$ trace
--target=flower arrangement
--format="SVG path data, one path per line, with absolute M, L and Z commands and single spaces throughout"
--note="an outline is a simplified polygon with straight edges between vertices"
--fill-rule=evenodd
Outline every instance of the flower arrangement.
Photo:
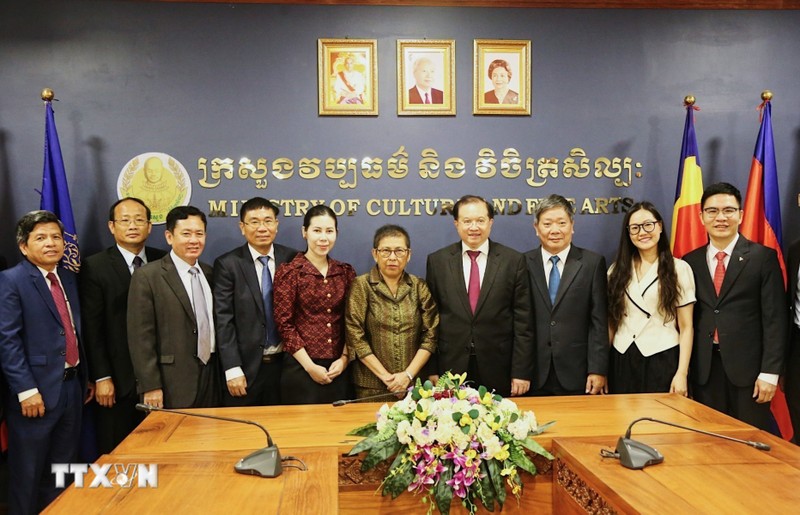
M 376 422 L 355 429 L 347 434 L 367 437 L 350 450 L 349 456 L 367 452 L 362 464 L 362 470 L 369 470 L 384 460 L 395 457 L 381 486 L 383 495 L 390 494 L 393 500 L 404 491 L 423 494 L 422 502 L 429 503 L 428 514 L 436 507 L 441 514 L 448 514 L 453 497 L 458 497 L 471 514 L 476 513 L 478 500 L 488 511 L 494 511 L 495 501 L 502 508 L 506 498 L 506 484 L 518 501 L 522 488 L 519 468 L 535 476 L 537 468 L 526 454 L 525 449 L 550 459 L 554 457 L 530 436 L 540 434 L 555 422 L 538 427 L 533 411 L 520 412 L 515 403 L 489 391 L 483 386 L 476 389 L 465 385 L 466 374 L 457 375 L 447 372 L 434 386 L 429 380 L 422 384 L 419 378 L 403 399 L 390 406 L 384 404 L 378 412 Z

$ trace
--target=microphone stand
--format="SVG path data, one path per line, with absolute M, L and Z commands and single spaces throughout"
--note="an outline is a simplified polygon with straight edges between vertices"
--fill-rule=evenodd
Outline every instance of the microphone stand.
M 270 435 L 265 427 L 253 421 L 196 413 L 175 409 L 165 409 L 137 402 L 136 408 L 141 411 L 148 412 L 155 411 L 209 419 L 253 425 L 261 429 L 267 437 L 267 447 L 258 450 L 239 460 L 234 466 L 236 472 L 249 475 L 272 478 L 282 474 L 282 459 L 278 448 L 273 442 Z
M 655 448 L 630 438 L 633 426 L 640 421 L 650 421 L 731 441 L 747 445 L 756 449 L 766 451 L 770 451 L 770 446 L 762 442 L 744 440 L 687 426 L 648 417 L 642 417 L 631 422 L 624 436 L 619 438 L 615 451 L 611 452 L 605 449 L 601 449 L 601 456 L 619 459 L 621 464 L 627 468 L 638 470 L 650 465 L 658 464 L 664 462 L 664 456 Z

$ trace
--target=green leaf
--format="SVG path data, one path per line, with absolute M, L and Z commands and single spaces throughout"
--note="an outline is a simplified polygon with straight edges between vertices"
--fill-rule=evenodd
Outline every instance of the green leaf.
M 352 436 L 362 436 L 366 437 L 371 436 L 377 433 L 377 424 L 378 423 L 374 422 L 354 429 L 347 433 L 347 435 Z
M 503 397 L 498 394 L 496 394 L 493 396 L 493 400 L 498 403 L 502 401 Z
M 402 462 L 407 453 L 401 452 L 396 457 L 389 469 L 389 474 L 383 483 L 382 495 L 390 494 L 392 499 L 396 498 L 407 489 L 413 480 L 415 475 L 414 470 L 410 461 Z
M 450 460 L 446 465 L 444 470 L 441 474 L 434 488 L 434 499 L 439 512 L 443 515 L 448 515 L 453 495 L 453 488 L 445 483 L 453 477 L 453 464 Z
M 510 422 L 512 423 L 519 419 L 519 415 L 516 413 L 512 413 L 511 417 L 510 418 Z
M 488 474 L 496 494 L 496 499 L 501 508 L 502 508 L 506 498 L 506 493 L 503 482 L 500 465 L 498 461 L 493 459 L 488 461 L 487 464 Z
M 461 420 L 462 416 L 462 414 L 458 412 L 454 412 L 452 415 L 453 422 L 454 421 L 458 423 Z
M 496 497 L 494 488 L 491 482 L 486 464 L 486 461 L 482 461 L 480 465 L 480 469 L 482 477 L 479 481 L 480 486 L 478 490 L 479 498 L 484 507 L 487 511 L 494 512 L 494 504 Z
M 529 437 L 524 440 L 519 441 L 520 445 L 533 452 L 551 460 L 555 459 L 553 455 L 545 449 L 537 442 L 530 437 Z
M 429 390 L 433 389 L 433 385 L 431 381 L 430 380 L 426 380 L 424 383 L 424 389 Z
M 484 399 L 483 398 L 487 392 L 487 388 L 485 386 L 481 385 L 478 389 L 479 398 L 482 399 Z
M 381 441 L 378 438 L 378 433 L 366 438 L 358 443 L 349 451 L 348 456 L 353 456 L 365 451 L 369 450 Z
M 479 412 L 477 409 L 473 409 L 468 412 L 468 413 L 471 419 L 472 418 L 474 420 L 478 418 L 479 416 Z
M 398 452 L 401 446 L 396 435 L 392 435 L 389 439 L 379 442 L 370 449 L 362 464 L 361 470 L 366 471 L 374 468 L 377 464 Z
M 537 429 L 535 431 L 531 432 L 531 434 L 536 435 L 538 435 L 544 432 L 556 423 L 557 422 L 553 420 L 546 423 L 542 425 L 538 425 Z
M 463 426 L 460 428 L 463 434 L 464 433 L 465 435 L 469 434 L 470 428 L 470 426 L 468 425 L 464 426 Z
M 420 393 L 419 392 L 420 388 L 418 387 L 416 388 L 414 388 L 412 392 L 412 401 L 413 399 L 416 403 L 417 402 L 422 398 Z
M 509 453 L 511 462 L 518 467 L 526 471 L 532 475 L 537 475 L 537 470 L 534 463 L 529 459 L 521 447 L 517 443 L 510 445 L 510 451 Z

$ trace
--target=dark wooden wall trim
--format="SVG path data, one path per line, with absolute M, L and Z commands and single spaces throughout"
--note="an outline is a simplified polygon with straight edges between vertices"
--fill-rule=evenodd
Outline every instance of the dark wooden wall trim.
M 697 0 L 693 1 L 683 0 L 572 0 L 150 0 L 165 2 L 217 3 L 236 4 L 300 4 L 414 6 L 477 7 L 489 7 L 502 8 L 506 7 L 525 8 L 579 8 L 636 9 L 693 9 L 716 10 L 765 10 L 800 9 L 800 0 Z

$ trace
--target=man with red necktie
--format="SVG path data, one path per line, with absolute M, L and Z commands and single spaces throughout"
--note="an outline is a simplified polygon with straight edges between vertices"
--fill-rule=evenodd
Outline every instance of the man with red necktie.
M 701 403 L 762 429 L 770 427 L 770 403 L 775 393 L 784 361 L 784 351 L 788 337 L 788 313 L 786 308 L 783 278 L 776 251 L 748 240 L 737 232 L 742 221 L 741 192 L 729 183 L 717 183 L 706 188 L 702 196 L 700 217 L 709 235 L 709 243 L 687 254 L 683 259 L 692 267 L 695 278 L 697 302 L 694 311 L 694 341 L 690 366 L 690 377 L 693 397 Z
M 34 211 L 22 216 L 16 227 L 16 240 L 25 260 L 0 275 L 0 360 L 7 385 L 7 418 L 9 433 L 9 498 L 10 512 L 17 514 L 38 513 L 60 494 L 51 471 L 52 463 L 73 463 L 77 458 L 80 435 L 82 408 L 88 393 L 86 363 L 80 339 L 80 312 L 76 274 L 57 267 L 64 253 L 63 225 L 54 213 L 47 211 Z

